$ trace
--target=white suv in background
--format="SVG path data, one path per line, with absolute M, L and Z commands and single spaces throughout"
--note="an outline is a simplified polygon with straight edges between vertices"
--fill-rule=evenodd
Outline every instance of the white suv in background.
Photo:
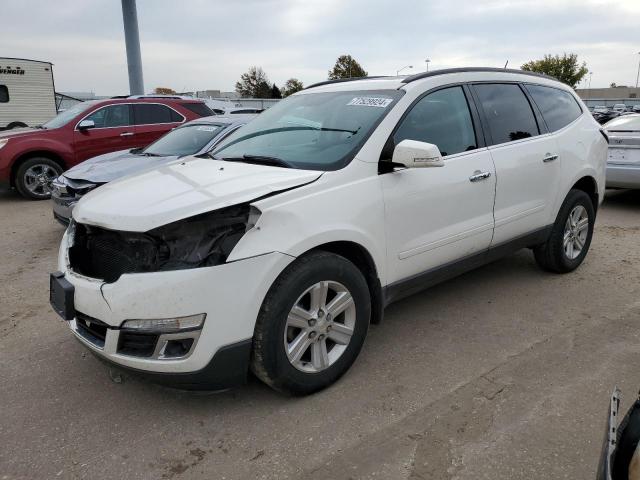
M 101 359 L 167 384 L 184 388 L 219 389 L 243 382 L 249 369 L 273 388 L 295 394 L 308 394 L 332 384 L 352 365 L 362 347 L 370 323 L 379 322 L 388 303 L 524 247 L 532 248 L 537 262 L 547 270 L 562 273 L 578 268 L 589 250 L 597 208 L 604 195 L 607 138 L 572 89 L 550 77 L 503 69 L 470 68 L 438 71 L 403 77 L 324 82 L 286 98 L 230 137 L 208 157 L 192 158 L 108 184 L 86 195 L 76 207 L 59 252 L 59 271 L 51 274 L 51 303 L 66 320 L 77 339 Z

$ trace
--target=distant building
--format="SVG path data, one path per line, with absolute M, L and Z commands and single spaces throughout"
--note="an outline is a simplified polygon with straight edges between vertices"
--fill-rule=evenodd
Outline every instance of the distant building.
M 596 105 L 606 106 L 610 107 L 616 104 L 622 103 L 628 106 L 636 105 L 640 105 L 640 88 L 624 86 L 615 86 L 617 87 L 582 89 L 577 89 L 576 92 L 590 108 Z

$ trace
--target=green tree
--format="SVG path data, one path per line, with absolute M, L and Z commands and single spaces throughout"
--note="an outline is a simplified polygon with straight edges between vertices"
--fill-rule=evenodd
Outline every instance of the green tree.
M 543 59 L 530 61 L 521 66 L 521 69 L 534 72 L 547 74 L 554 77 L 572 87 L 574 89 L 588 72 L 586 62 L 579 63 L 577 54 L 568 54 L 564 53 L 562 56 L 558 55 L 545 55 Z
M 266 74 L 261 67 L 252 66 L 246 73 L 242 74 L 240 79 L 235 86 L 236 91 L 241 97 L 248 98 L 267 98 L 270 96 L 271 90 L 270 84 Z
M 271 89 L 270 96 L 270 98 L 279 99 L 283 98 L 282 97 L 282 94 L 280 89 L 277 87 L 275 83 L 274 83 Z
M 305 88 L 302 82 L 296 78 L 289 78 L 285 83 L 281 90 L 283 98 L 293 94 Z
M 358 77 L 366 77 L 368 74 L 356 60 L 350 55 L 341 55 L 337 60 L 332 70 L 328 71 L 328 76 L 329 80 Z

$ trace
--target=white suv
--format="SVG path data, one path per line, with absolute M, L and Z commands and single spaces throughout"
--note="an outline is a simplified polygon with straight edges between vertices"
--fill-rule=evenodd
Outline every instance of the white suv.
M 351 366 L 361 349 L 370 323 L 378 323 L 388 303 L 524 247 L 532 248 L 538 263 L 547 270 L 568 273 L 580 265 L 589 249 L 596 212 L 605 190 L 606 137 L 572 89 L 549 77 L 518 71 L 470 68 L 435 71 L 412 76 L 322 82 L 275 105 L 233 135 L 209 157 L 189 158 L 95 189 L 78 203 L 59 251 L 59 271 L 51 275 L 51 301 L 80 342 L 105 361 L 177 387 L 219 389 L 242 382 L 250 368 L 261 380 L 282 391 L 305 395 L 332 384 Z

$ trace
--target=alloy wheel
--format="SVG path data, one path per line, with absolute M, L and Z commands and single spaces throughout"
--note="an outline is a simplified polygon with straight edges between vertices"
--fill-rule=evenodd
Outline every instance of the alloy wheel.
M 565 255 L 568 259 L 573 260 L 577 258 L 582 252 L 585 246 L 588 233 L 589 223 L 589 217 L 586 209 L 582 205 L 578 205 L 571 210 L 565 225 L 565 229 L 563 239 L 563 247 Z
M 344 285 L 333 281 L 321 281 L 311 286 L 297 299 L 288 315 L 284 335 L 284 347 L 289 362 L 297 369 L 306 373 L 317 373 L 325 370 L 335 363 L 345 352 L 353 336 L 356 319 L 356 307 L 352 295 Z
M 52 191 L 52 181 L 58 176 L 58 172 L 51 166 L 46 164 L 35 164 L 27 169 L 24 175 L 24 185 L 30 193 L 37 197 L 48 197 Z

